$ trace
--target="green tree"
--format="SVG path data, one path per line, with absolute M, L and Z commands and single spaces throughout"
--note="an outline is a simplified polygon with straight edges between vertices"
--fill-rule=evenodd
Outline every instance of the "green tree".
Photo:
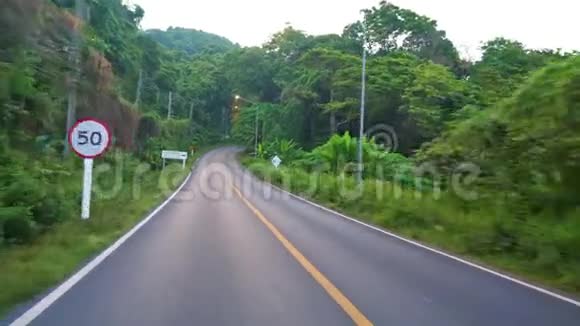
M 325 112 L 330 114 L 330 135 L 337 133 L 338 127 L 337 114 L 347 109 L 351 109 L 359 102 L 352 95 L 351 90 L 358 85 L 360 72 L 352 68 L 360 66 L 360 61 L 357 57 L 339 52 L 339 51 L 321 48 L 317 48 L 307 52 L 298 62 L 302 66 L 309 70 L 309 72 L 315 75 L 315 79 L 310 83 L 311 87 L 315 87 L 321 102 L 320 106 Z
M 248 98 L 255 97 L 262 101 L 275 101 L 279 94 L 279 90 L 274 80 L 275 73 L 276 69 L 274 60 L 261 48 L 254 47 L 235 50 L 229 52 L 225 55 L 223 63 L 226 78 L 233 90 Z
M 417 66 L 414 70 L 414 81 L 412 85 L 406 89 L 403 98 L 405 102 L 405 108 L 408 112 L 409 116 L 420 129 L 420 135 L 425 139 L 432 139 L 440 134 L 445 127 L 446 123 L 452 120 L 454 114 L 466 105 L 468 101 L 466 82 L 457 79 L 446 67 L 429 63 L 424 63 Z
M 428 59 L 455 69 L 459 62 L 459 56 L 452 42 L 447 39 L 445 32 L 437 29 L 437 22 L 425 16 L 420 15 L 408 9 L 404 9 L 385 1 L 381 1 L 380 5 L 364 11 L 367 32 L 366 36 L 369 47 L 379 54 L 384 54 L 399 50 L 411 52 L 421 58 Z M 362 22 L 357 22 L 346 27 L 343 36 L 357 40 L 362 46 L 362 41 L 365 34 Z
M 481 89 L 481 101 L 484 106 L 492 106 L 498 101 L 510 96 L 526 79 L 530 73 L 552 62 L 560 61 L 569 56 L 556 51 L 539 51 L 526 49 L 520 42 L 510 40 L 503 38 L 498 38 L 488 42 L 482 47 L 483 51 L 482 59 L 472 67 L 469 81 Z
M 303 32 L 295 29 L 291 26 L 287 26 L 285 29 L 273 35 L 273 37 L 264 45 L 264 49 L 269 53 L 274 54 L 285 62 L 290 63 L 299 59 L 310 47 L 309 41 L 310 37 Z

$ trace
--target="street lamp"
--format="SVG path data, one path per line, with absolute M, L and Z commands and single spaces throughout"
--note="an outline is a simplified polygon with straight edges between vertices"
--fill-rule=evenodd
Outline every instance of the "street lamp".
M 363 19 L 363 40 L 362 69 L 361 103 L 360 114 L 360 125 L 358 147 L 358 168 L 357 179 L 359 186 L 362 186 L 363 178 L 363 169 L 364 171 L 363 162 L 363 148 L 364 128 L 365 111 L 366 89 L 366 66 L 367 62 L 366 37 L 366 24 Z
M 258 126 L 258 108 L 256 108 L 255 121 L 255 154 L 256 158 L 258 154 L 258 131 L 259 133 Z M 241 96 L 237 94 L 236 93 L 235 98 L 236 102 L 240 100 L 249 103 L 253 105 L 256 105 L 256 103 Z M 240 106 L 236 106 L 237 109 Z

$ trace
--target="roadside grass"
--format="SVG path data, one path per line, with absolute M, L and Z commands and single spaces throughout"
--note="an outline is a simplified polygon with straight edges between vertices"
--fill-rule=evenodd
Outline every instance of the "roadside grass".
M 478 200 L 469 202 L 443 191 L 438 198 L 431 193 L 421 193 L 411 189 L 376 180 L 365 180 L 363 196 L 350 194 L 356 187 L 356 179 L 349 177 L 342 178 L 326 174 L 314 175 L 298 168 L 287 167 L 275 168 L 267 161 L 245 157 L 241 161 L 254 175 L 294 193 L 363 221 L 448 252 L 456 254 L 493 269 L 578 296 L 580 292 L 580 214 L 574 214 L 563 219 L 555 220 L 550 216 L 538 216 L 516 217 L 496 194 L 485 196 Z
M 80 208 L 63 222 L 55 225 L 28 244 L 0 244 L 0 317 L 4 316 L 18 305 L 24 303 L 62 281 L 89 259 L 106 248 L 140 221 L 145 215 L 168 197 L 184 180 L 191 168 L 182 169 L 180 164 L 169 164 L 163 172 L 156 170 L 139 170 L 137 161 L 124 160 L 118 170 L 115 164 L 112 169 L 103 171 L 94 182 L 94 186 L 103 189 L 112 189 L 117 186 L 112 195 L 105 193 L 105 198 L 100 198 L 98 194 L 93 193 L 91 212 L 91 219 L 85 222 L 80 219 Z M 78 201 L 80 207 L 80 185 L 82 178 L 82 171 L 75 171 L 69 176 L 60 180 L 58 186 L 67 189 L 76 189 Z M 204 151 L 200 151 L 190 161 L 190 166 Z

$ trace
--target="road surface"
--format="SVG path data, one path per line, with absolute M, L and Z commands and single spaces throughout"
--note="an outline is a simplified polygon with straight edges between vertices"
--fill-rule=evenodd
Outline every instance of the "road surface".
M 184 187 L 171 202 L 113 253 L 32 321 L 32 325 L 136 325 L 349 325 L 353 324 L 439 326 L 559 325 L 580 326 L 580 310 L 578 306 L 402 241 L 313 206 L 268 187 L 249 176 L 243 177 L 243 170 L 235 161 L 235 148 L 223 148 L 207 154 Z

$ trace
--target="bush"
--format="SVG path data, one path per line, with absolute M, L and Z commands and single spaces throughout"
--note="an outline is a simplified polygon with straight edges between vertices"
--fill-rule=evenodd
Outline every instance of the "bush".
M 266 156 L 260 157 L 264 159 L 269 159 L 276 155 L 280 157 L 285 164 L 291 164 L 297 160 L 301 159 L 305 155 L 302 149 L 298 147 L 296 143 L 292 140 L 288 140 L 282 139 L 283 140 L 276 139 L 275 141 L 265 144 L 262 154 Z M 260 150 L 258 153 L 260 154 Z
M 38 180 L 25 173 L 20 173 L 11 177 L 15 180 L 0 194 L 0 202 L 7 206 L 32 206 L 38 202 L 42 197 L 42 189 L 39 184 Z
M 21 217 L 13 217 L 8 219 L 4 222 L 3 229 L 3 236 L 5 241 L 9 242 L 26 243 L 31 241 L 33 237 L 33 229 L 29 219 Z
M 51 226 L 64 220 L 71 216 L 73 210 L 70 202 L 68 202 L 60 193 L 56 192 L 50 194 L 42 199 L 38 204 L 34 206 L 32 210 L 33 214 L 33 218 L 35 222 L 43 226 Z
M 30 217 L 30 209 L 26 207 L 18 206 L 14 206 L 10 207 L 0 207 L 0 225 L 3 225 L 3 222 L 7 220 L 12 218 L 23 217 Z
M 499 190 L 506 194 L 514 193 L 527 203 L 528 208 L 534 213 L 549 212 L 547 215 L 562 217 L 575 210 L 580 204 L 580 163 L 578 159 L 580 152 L 580 56 L 573 56 L 566 60 L 550 65 L 532 75 L 512 97 L 455 124 L 437 139 L 423 147 L 416 157 L 421 161 L 439 163 L 443 170 L 452 170 L 461 162 L 472 162 L 481 168 L 482 176 L 479 182 L 485 192 L 495 193 Z
M 0 237 L 9 242 L 29 242 L 32 238 L 32 230 L 30 221 L 31 219 L 31 212 L 28 207 L 18 206 L 11 207 L 0 207 Z

